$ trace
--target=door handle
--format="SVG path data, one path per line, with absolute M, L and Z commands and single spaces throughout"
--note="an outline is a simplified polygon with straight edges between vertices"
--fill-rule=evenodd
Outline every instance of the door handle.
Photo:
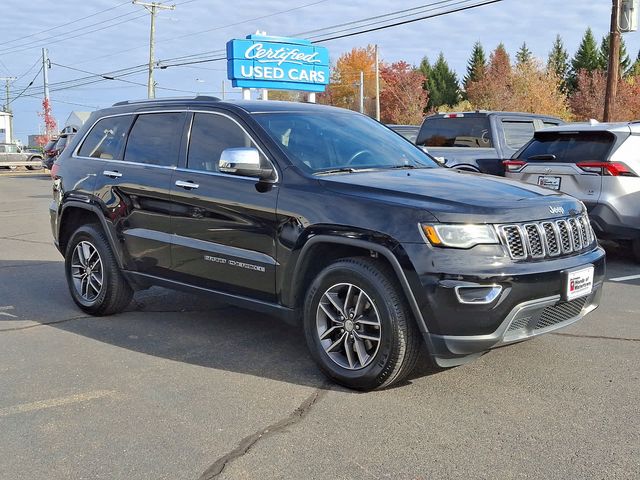
M 187 190 L 190 190 L 199 188 L 199 184 L 194 183 L 190 181 L 183 181 L 179 180 L 175 182 L 175 186 L 181 187 Z
M 117 178 L 122 177 L 122 173 L 121 173 L 117 171 L 113 171 L 105 170 L 104 172 L 103 170 L 103 175 L 108 177 L 111 178 Z

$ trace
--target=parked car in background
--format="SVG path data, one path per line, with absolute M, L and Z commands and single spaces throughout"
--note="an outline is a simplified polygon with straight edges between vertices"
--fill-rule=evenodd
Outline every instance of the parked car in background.
M 637 260 L 640 260 L 640 123 L 602 123 L 592 122 L 583 124 L 568 124 L 535 133 L 534 138 L 515 155 L 513 160 L 505 161 L 506 176 L 569 194 L 581 200 L 587 207 L 592 225 L 599 238 L 630 242 Z
M 94 113 L 57 160 L 50 216 L 55 243 L 62 255 L 70 295 L 81 310 L 93 315 L 108 315 L 124 310 L 135 290 L 157 285 L 202 293 L 241 306 L 272 314 L 302 326 L 311 355 L 325 375 L 350 388 L 369 390 L 397 384 L 408 376 L 424 349 L 443 368 L 472 360 L 490 349 L 530 338 L 575 323 L 598 306 L 605 272 L 605 252 L 597 245 L 583 203 L 567 195 L 517 181 L 443 168 L 414 145 L 367 116 L 347 110 L 315 104 L 260 101 L 223 101 L 209 97 L 119 103 Z M 576 237 L 564 249 L 570 231 Z
M 53 146 L 49 150 L 45 150 L 46 157 L 43 163 L 46 169 L 52 170 L 55 161 L 59 155 L 65 148 L 66 146 L 71 140 L 75 134 L 64 134 L 63 132 L 55 142 Z
M 548 127 L 560 125 L 565 122 L 557 118 L 526 113 L 506 112 L 474 111 L 474 112 L 441 113 L 426 117 L 422 124 L 416 142 L 418 146 L 426 147 L 431 155 L 443 161 L 447 167 L 463 170 L 500 175 L 504 174 L 502 161 L 509 158 L 533 137 L 535 131 Z
M 43 163 L 44 167 L 50 170 L 54 160 L 55 154 L 55 145 L 58 139 L 59 138 L 55 137 L 48 141 L 43 148 L 43 156 L 44 154 Z
M 408 140 L 415 144 L 420 128 L 420 126 L 416 125 L 387 124 L 387 126 L 404 137 Z
M 10 163 L 23 162 L 21 163 L 28 162 L 28 165 L 22 165 L 31 170 L 37 170 L 42 168 L 42 164 L 43 154 L 39 152 L 27 150 L 15 144 L 5 143 L 0 143 L 0 167 L 14 170 L 18 165 L 9 165 Z

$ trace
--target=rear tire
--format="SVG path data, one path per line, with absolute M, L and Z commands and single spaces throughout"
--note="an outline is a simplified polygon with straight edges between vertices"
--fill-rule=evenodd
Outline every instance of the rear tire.
M 133 290 L 121 273 L 114 255 L 104 233 L 98 225 L 84 225 L 77 229 L 73 234 L 67 246 L 65 254 L 65 267 L 68 286 L 73 299 L 80 309 L 87 313 L 97 316 L 104 316 L 118 313 L 124 310 L 130 302 L 133 295 Z
M 313 282 L 306 296 L 304 310 L 304 327 L 306 340 L 312 356 L 319 367 L 333 381 L 350 388 L 361 390 L 381 389 L 399 383 L 409 375 L 415 366 L 421 349 L 421 337 L 393 270 L 381 261 L 356 256 L 338 261 L 322 270 Z
M 43 169 L 42 162 L 42 158 L 38 157 L 36 157 L 31 159 L 31 161 L 36 165 L 32 165 L 26 166 L 27 169 L 32 171 L 35 170 L 41 170 Z

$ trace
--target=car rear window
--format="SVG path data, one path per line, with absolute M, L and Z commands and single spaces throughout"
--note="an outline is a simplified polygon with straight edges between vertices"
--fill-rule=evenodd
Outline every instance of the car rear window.
M 583 161 L 605 161 L 615 140 L 614 134 L 604 132 L 540 132 L 536 133 L 531 143 L 524 148 L 518 157 L 524 160 L 569 163 L 575 163 Z M 556 158 L 530 158 L 543 155 L 552 155 Z
M 486 116 L 460 117 L 449 117 L 439 116 L 426 119 L 422 127 L 419 135 L 417 144 L 422 146 L 433 147 L 458 147 L 489 148 L 493 147 L 489 118 Z
M 533 138 L 535 130 L 533 121 L 521 121 L 503 120 L 502 122 L 505 141 L 509 148 L 518 149 Z

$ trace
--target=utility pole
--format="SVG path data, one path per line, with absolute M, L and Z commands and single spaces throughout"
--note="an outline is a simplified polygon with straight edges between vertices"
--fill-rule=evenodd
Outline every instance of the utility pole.
M 51 139 L 52 136 L 57 133 L 57 124 L 51 113 L 51 107 L 49 95 L 49 89 L 48 70 L 50 67 L 50 62 L 48 58 L 48 52 L 46 48 L 42 48 L 42 57 L 43 87 L 44 99 L 42 104 L 43 106 L 43 114 L 45 125 L 45 130 L 47 139 Z
M 14 77 L 0 77 L 0 80 L 5 80 L 5 87 L 6 101 L 4 111 L 9 114 L 9 143 L 12 143 L 13 135 L 13 117 L 10 105 L 10 82 L 14 81 L 18 78 Z
M 606 123 L 611 120 L 614 106 L 619 78 L 620 50 L 620 37 L 619 22 L 620 0 L 612 0 L 612 9 L 609 48 L 609 56 L 605 103 L 603 119 Z
M 376 87 L 375 95 L 376 99 L 375 108 L 376 120 L 380 122 L 380 89 L 379 66 L 379 59 L 378 46 L 376 43 L 375 48 L 375 77 L 376 83 L 375 87 Z
M 364 113 L 364 72 L 360 70 L 359 94 L 360 98 L 360 102 L 359 109 L 360 113 Z
M 42 48 L 42 62 L 43 66 L 42 68 L 43 76 L 44 96 L 44 100 L 47 101 L 49 100 L 49 90 L 48 73 L 49 63 L 48 56 L 48 52 L 46 48 Z
M 150 30 L 149 66 L 148 67 L 148 98 L 155 98 L 155 84 L 153 78 L 154 65 L 155 29 L 155 17 L 158 9 L 173 10 L 175 9 L 175 5 L 164 5 L 158 2 L 145 2 L 137 0 L 132 0 L 132 4 L 140 5 L 144 7 L 150 14 L 151 19 Z

